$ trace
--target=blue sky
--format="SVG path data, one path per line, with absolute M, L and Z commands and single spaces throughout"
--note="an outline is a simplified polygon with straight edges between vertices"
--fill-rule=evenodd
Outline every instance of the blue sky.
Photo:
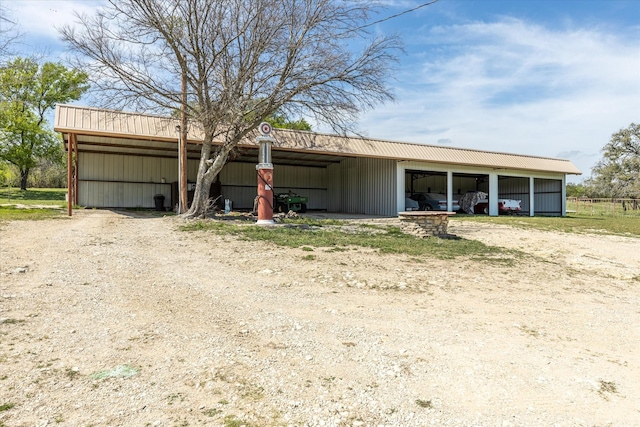
M 583 177 L 569 177 L 569 181 L 578 182 L 590 175 L 591 168 L 601 157 L 601 150 L 614 132 L 640 120 L 640 0 L 440 0 L 435 4 L 374 26 L 371 31 L 400 33 L 407 51 L 401 56 L 392 83 L 397 100 L 363 114 L 358 127 L 365 135 L 383 139 L 570 159 L 583 171 Z M 44 52 L 48 59 L 59 59 L 65 52 L 53 25 L 72 22 L 72 10 L 91 13 L 103 1 L 96 0 L 0 0 L 3 6 L 12 11 L 11 18 L 19 23 L 26 35 L 20 48 L 24 52 Z M 412 0 L 388 1 L 386 9 L 379 18 L 397 13 L 424 3 Z

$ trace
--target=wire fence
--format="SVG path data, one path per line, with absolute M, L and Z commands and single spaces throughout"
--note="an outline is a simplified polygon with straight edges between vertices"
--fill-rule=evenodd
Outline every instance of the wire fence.
M 598 216 L 619 216 L 640 217 L 640 199 L 618 198 L 587 198 L 567 197 L 567 214 Z

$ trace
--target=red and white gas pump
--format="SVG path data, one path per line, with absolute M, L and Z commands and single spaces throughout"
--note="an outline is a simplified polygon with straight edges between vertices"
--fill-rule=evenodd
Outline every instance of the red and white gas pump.
M 271 144 L 276 141 L 270 135 L 272 129 L 269 123 L 264 122 L 259 125 L 259 130 L 261 135 L 256 138 L 259 145 L 259 152 L 258 163 L 256 167 L 258 178 L 258 184 L 257 188 L 258 194 L 258 207 L 257 205 L 258 217 L 257 224 L 274 224 L 273 217 L 273 166 L 271 156 Z

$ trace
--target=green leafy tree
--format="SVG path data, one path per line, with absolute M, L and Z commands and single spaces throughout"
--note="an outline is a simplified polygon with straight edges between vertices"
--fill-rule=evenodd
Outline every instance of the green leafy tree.
M 578 184 L 571 183 L 567 183 L 566 188 L 566 193 L 567 197 L 579 197 L 577 198 L 583 197 L 587 195 L 588 189 L 583 183 L 576 183 Z
M 640 124 L 631 123 L 629 127 L 613 134 L 610 141 L 603 148 L 603 157 L 592 170 L 592 177 L 587 183 L 597 194 L 607 197 L 629 197 L 636 198 L 640 196 Z
M 46 116 L 59 102 L 63 103 L 79 99 L 88 88 L 88 74 L 74 69 L 68 69 L 61 64 L 48 62 L 41 65 L 33 59 L 23 58 L 16 58 L 0 68 L 0 160 L 15 165 L 20 172 L 20 188 L 25 191 L 30 170 L 37 165 L 39 159 L 52 159 L 60 155 L 61 138 L 48 127 Z
M 271 124 L 273 128 L 289 129 L 298 130 L 311 131 L 312 129 L 311 125 L 303 118 L 293 121 L 289 120 L 285 113 L 277 112 L 272 115 L 266 118 L 265 121 Z

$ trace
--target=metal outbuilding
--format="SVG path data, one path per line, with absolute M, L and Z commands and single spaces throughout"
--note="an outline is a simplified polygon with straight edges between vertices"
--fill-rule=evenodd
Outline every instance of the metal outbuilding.
M 453 198 L 472 190 L 480 190 L 489 194 L 489 215 L 498 215 L 498 198 L 514 198 L 522 200 L 522 210 L 529 214 L 566 215 L 565 188 L 567 174 L 582 174 L 569 160 L 382 140 L 359 137 L 346 137 L 310 132 L 275 129 L 272 135 L 276 141 L 273 147 L 276 192 L 292 191 L 309 197 L 308 208 L 337 212 L 391 216 L 405 210 L 405 198 L 415 192 L 439 192 L 447 197 L 450 211 Z M 154 208 L 154 196 L 163 194 L 166 208 L 177 204 L 175 194 L 178 177 L 178 119 L 158 116 L 60 104 L 56 108 L 54 129 L 62 134 L 69 161 L 69 182 L 75 204 L 91 207 L 128 208 Z M 216 191 L 232 201 L 235 209 L 251 209 L 256 192 L 257 145 L 253 137 L 249 137 L 238 146 L 232 159 L 223 169 L 215 186 Z M 192 124 L 188 130 L 187 146 L 188 182 L 195 182 L 202 140 L 202 131 Z

